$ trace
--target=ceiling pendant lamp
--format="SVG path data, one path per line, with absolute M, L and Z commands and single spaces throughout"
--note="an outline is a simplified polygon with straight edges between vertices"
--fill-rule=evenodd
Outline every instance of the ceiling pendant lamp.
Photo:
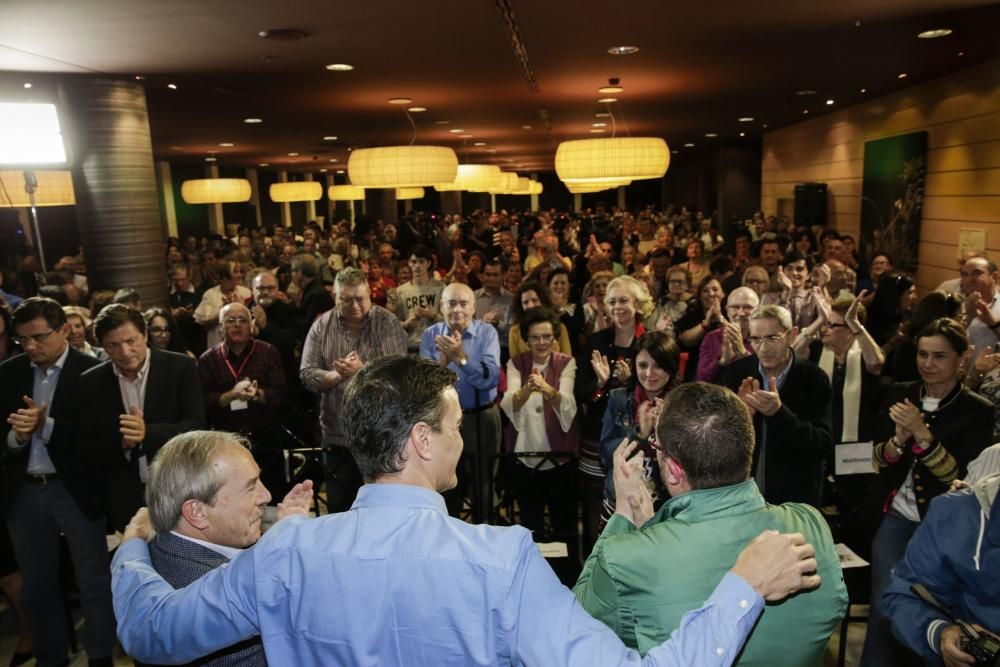
M 437 184 L 454 182 L 457 174 L 458 160 L 454 151 L 448 147 L 411 145 L 358 149 L 352 151 L 348 164 L 348 171 L 351 182 L 355 185 L 361 187 L 394 188 L 431 186 Z
M 450 183 L 441 183 L 434 186 L 438 192 L 446 191 L 465 190 L 471 192 L 485 192 L 499 184 L 501 171 L 499 167 L 494 165 L 472 164 L 458 165 L 456 178 Z
M 213 179 L 195 179 L 184 181 L 181 186 L 181 196 L 185 203 L 192 204 L 209 204 L 246 202 L 250 200 L 252 193 L 252 188 L 249 180 L 234 178 L 217 178 Z
M 632 180 L 659 178 L 665 174 L 669 166 L 670 154 L 667 144 L 663 139 L 651 137 L 613 137 L 566 141 L 559 144 L 555 158 L 555 166 L 558 177 L 566 184 L 583 184 L 606 181 L 613 179 Z
M 399 188 L 396 188 L 396 200 L 406 200 L 423 199 L 425 192 L 423 187 L 403 187 Z
M 632 182 L 628 180 L 610 180 L 602 182 L 594 182 L 583 184 L 576 184 L 570 183 L 566 184 L 567 189 L 574 194 L 582 194 L 599 192 L 611 189 L 615 189 L 621 186 L 628 185 Z
M 33 172 L 37 183 L 34 192 L 34 206 L 49 206 L 72 205 L 76 203 L 72 180 L 71 171 L 59 170 L 38 170 Z M 4 186 L 4 190 L 0 191 L 0 207 L 26 208 L 32 205 L 26 191 L 25 174 L 23 170 L 11 171 L 0 171 L 0 181 Z
M 296 182 L 275 183 L 270 186 L 269 190 L 269 194 L 273 202 L 286 202 L 315 201 L 320 199 L 323 194 L 323 189 L 321 183 L 317 181 L 294 181 Z
M 498 185 L 488 190 L 489 193 L 494 194 L 507 194 L 516 190 L 518 186 L 518 175 L 514 172 L 501 172 Z
M 365 199 L 365 189 L 352 185 L 333 185 L 328 187 L 328 198 L 332 201 L 360 201 Z

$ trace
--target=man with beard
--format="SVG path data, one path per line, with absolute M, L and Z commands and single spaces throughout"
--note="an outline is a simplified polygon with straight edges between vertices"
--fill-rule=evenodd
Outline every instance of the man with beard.
M 406 353 L 406 335 L 401 324 L 392 313 L 371 303 L 367 276 L 357 268 L 344 268 L 335 277 L 336 307 L 320 316 L 311 326 L 304 344 L 299 375 L 304 387 L 320 396 L 320 417 L 325 466 L 327 503 L 330 513 L 350 509 L 362 481 L 356 462 L 347 448 L 347 438 L 342 425 L 342 401 L 348 381 L 368 362 L 379 357 Z

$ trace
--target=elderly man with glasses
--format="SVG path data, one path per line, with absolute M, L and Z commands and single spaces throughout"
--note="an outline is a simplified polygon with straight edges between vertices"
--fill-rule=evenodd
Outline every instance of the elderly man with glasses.
M 798 332 L 787 309 L 776 305 L 765 305 L 757 308 L 750 316 L 748 340 L 755 353 L 730 364 L 726 371 L 726 385 L 740 396 L 750 410 L 753 420 L 757 444 L 754 454 L 752 475 L 768 503 L 803 502 L 818 506 L 820 502 L 824 462 L 833 447 L 830 422 L 831 386 L 828 377 L 818 366 L 795 355 L 791 346 Z

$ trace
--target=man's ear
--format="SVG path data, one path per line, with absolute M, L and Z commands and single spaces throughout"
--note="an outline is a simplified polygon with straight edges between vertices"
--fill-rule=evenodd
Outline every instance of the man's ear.
M 407 450 L 412 450 L 415 456 L 424 461 L 431 461 L 433 458 L 433 450 L 430 441 L 430 437 L 433 431 L 431 426 L 423 422 L 417 422 L 411 429 L 406 447 Z
M 209 523 L 205 509 L 205 505 L 202 501 L 194 499 L 189 499 L 184 501 L 181 507 L 181 517 L 191 526 L 199 530 L 203 530 L 207 528 Z

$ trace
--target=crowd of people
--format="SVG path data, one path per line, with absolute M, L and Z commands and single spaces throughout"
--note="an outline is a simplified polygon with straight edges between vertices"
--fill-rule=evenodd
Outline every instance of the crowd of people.
M 320 645 L 292 639 L 276 610 L 247 625 L 194 629 L 184 645 L 142 637 L 160 581 L 185 587 L 244 551 L 260 538 L 261 506 L 281 498 L 279 517 L 304 514 L 317 484 L 320 514 L 365 509 L 383 526 L 371 533 L 344 517 L 322 529 L 289 517 L 253 550 L 259 568 L 293 548 L 304 569 L 281 576 L 320 577 L 301 551 L 314 542 L 343 558 L 361 545 L 388 558 L 382 530 L 405 525 L 398 507 L 439 508 L 435 497 L 375 492 L 371 482 L 421 486 L 442 497 L 440 512 L 475 524 L 519 524 L 538 542 L 565 541 L 568 553 L 555 570 L 586 610 L 639 654 L 669 659 L 666 640 L 717 587 L 746 545 L 764 528 L 799 534 L 812 546 L 821 587 L 765 611 L 755 631 L 719 639 L 718 655 L 745 664 L 817 664 L 848 603 L 833 539 L 871 561 L 871 606 L 862 664 L 901 665 L 918 655 L 956 665 L 965 654 L 954 624 L 920 609 L 899 576 L 927 585 L 961 617 L 995 630 L 1000 626 L 1000 594 L 984 571 L 1000 574 L 996 552 L 980 555 L 1000 471 L 992 445 L 1000 433 L 1000 274 L 990 258 L 970 252 L 960 259 L 957 278 L 924 295 L 881 249 L 863 258 L 851 236 L 758 213 L 721 231 L 701 212 L 671 205 L 664 210 L 407 215 L 395 226 L 368 219 L 300 229 L 241 229 L 235 237 L 169 239 L 163 268 L 170 303 L 146 308 L 136 290 L 90 291 L 83 256 L 62 258 L 47 272 L 30 254 L 0 276 L 0 408 L 4 415 L 3 496 L 7 535 L 0 534 L 0 586 L 19 611 L 18 657 L 36 655 L 40 665 L 64 664 L 68 643 L 58 579 L 58 539 L 66 536 L 86 622 L 84 643 L 92 665 L 110 657 L 116 629 L 104 536 L 109 529 L 151 538 L 152 574 L 145 552 L 119 550 L 123 585 L 114 584 L 119 634 L 143 661 L 216 652 L 257 663 L 282 656 L 308 664 Z M 412 537 L 414 559 L 457 540 L 455 559 L 485 559 L 497 580 L 536 590 L 514 609 L 485 593 L 496 614 L 527 619 L 548 603 L 582 634 L 594 628 L 569 611 L 565 588 L 541 575 L 507 532 L 472 537 L 434 520 Z M 928 531 L 979 531 L 975 575 L 928 570 Z M 971 469 L 983 490 L 982 524 L 929 520 Z M 533 627 L 517 650 L 528 664 L 560 664 L 577 654 Z M 355 563 L 333 577 L 348 595 L 378 595 L 371 579 L 399 574 Z M 394 663 L 387 642 L 366 645 L 361 623 L 386 618 L 361 614 L 355 619 L 358 644 L 336 653 L 347 664 L 361 664 L 365 649 Z M 467 646 L 432 664 L 488 662 L 479 629 Z M 474 574 L 436 564 L 426 569 L 429 583 L 445 575 L 474 588 Z M 190 596 L 157 611 L 178 624 L 198 607 Z M 322 472 L 314 473 L 289 451 L 313 449 L 322 455 Z M 199 594 L 216 603 L 234 589 L 212 579 Z M 193 572 L 180 564 L 198 556 L 192 544 L 211 555 Z M 315 619 L 295 615 L 303 632 L 323 634 Z M 224 481 L 200 469 L 216 465 L 236 470 Z M 602 645 L 600 656 L 627 662 L 617 646 Z M 323 529 L 356 537 L 355 543 L 316 534 Z M 921 618 L 927 632 L 916 632 L 903 619 Z M 148 505 L 153 528 L 133 516 Z M 341 594 L 327 582 L 309 594 Z M 270 594 L 244 590 L 242 602 Z M 868 470 L 850 465 L 862 451 Z M 473 603 L 452 600 L 452 613 Z M 425 595 L 446 595 L 428 583 Z

